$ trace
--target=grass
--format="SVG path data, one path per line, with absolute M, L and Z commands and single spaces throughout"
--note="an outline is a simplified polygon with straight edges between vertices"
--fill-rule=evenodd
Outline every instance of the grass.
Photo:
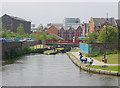
M 117 62 L 119 62 L 118 59 L 119 55 L 118 57 L 119 54 L 109 54 L 111 55 L 106 55 L 107 60 L 107 64 L 120 64 L 120 63 Z M 92 57 L 95 59 L 101 62 L 103 57 L 105 56 L 99 56 L 97 57 Z M 79 52 L 81 50 L 74 48 L 70 50 L 72 51 L 70 52 Z M 84 53 L 82 51 L 83 56 L 89 57 Z
M 72 47 L 71 52 L 79 52 L 81 50 L 78 48 L 79 49 L 73 48 Z
M 87 66 L 87 67 L 99 69 L 106 70 L 119 71 L 120 71 L 120 66 L 109 66 L 105 67 L 99 66 Z
M 118 71 L 120 71 L 120 66 L 109 66 L 105 67 L 99 66 L 91 66 L 84 64 L 82 64 L 88 67 L 93 68 L 105 70 Z M 114 54 L 110 55 L 107 55 L 107 58 L 109 58 L 108 62 L 112 64 L 118 63 L 118 54 Z M 67 53 L 69 54 L 75 58 L 75 59 L 80 60 L 71 53 Z M 97 57 L 97 61 L 99 58 L 100 62 L 102 59 L 101 60 L 102 57 L 99 57 L 98 59 Z M 111 59 L 112 59 L 112 60 L 111 61 Z M 113 61 L 113 62 L 112 63 L 112 61 Z
M 99 69 L 106 70 L 116 71 L 120 71 L 120 66 L 109 66 L 105 67 L 99 66 L 91 66 L 84 64 L 80 63 L 83 65 L 87 67 Z M 73 53 L 67 53 L 72 56 L 76 59 L 79 60 L 79 59 L 72 54 Z M 111 56 L 111 55 L 110 54 L 110 56 Z
M 107 60 L 107 64 L 119 64 L 118 61 L 118 54 L 110 54 L 112 55 L 108 55 L 106 56 Z M 99 61 L 102 61 L 103 56 L 98 56 L 100 57 L 95 57 L 93 58 Z

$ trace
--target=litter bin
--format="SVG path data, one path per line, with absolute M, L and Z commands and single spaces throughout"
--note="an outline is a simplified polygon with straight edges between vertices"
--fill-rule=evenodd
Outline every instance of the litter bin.
M 105 57 L 104 62 L 105 63 L 107 63 L 107 59 Z
M 107 63 L 107 59 L 106 58 L 102 58 L 102 62 Z

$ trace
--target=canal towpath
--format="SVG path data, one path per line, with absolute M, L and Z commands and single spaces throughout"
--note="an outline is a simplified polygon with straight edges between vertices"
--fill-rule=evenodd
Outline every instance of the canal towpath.
M 102 65 L 113 66 L 120 66 L 120 64 L 107 64 L 103 62 L 101 62 L 93 58 L 94 62 L 93 61 L 93 65 L 104 66 Z M 79 60 L 80 60 L 79 57 L 80 59 L 79 53 L 80 52 L 70 52 Z M 91 58 L 89 57 L 85 57 L 89 60 Z

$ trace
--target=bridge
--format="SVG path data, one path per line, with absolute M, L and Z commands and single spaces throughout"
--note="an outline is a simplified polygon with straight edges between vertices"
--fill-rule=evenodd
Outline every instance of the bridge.
M 47 45 L 55 47 L 78 47 L 80 45 L 77 43 L 47 43 L 49 44 L 45 44 Z
M 78 47 L 79 45 L 79 43 L 74 43 L 73 40 L 47 40 L 45 41 L 46 45 L 57 47 Z

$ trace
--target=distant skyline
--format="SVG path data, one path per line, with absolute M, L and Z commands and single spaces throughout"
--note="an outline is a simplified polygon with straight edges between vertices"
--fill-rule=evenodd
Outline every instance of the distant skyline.
M 69 17 L 67 18 L 74 17 L 78 18 L 82 21 L 80 22 L 89 22 L 90 18 L 93 17 L 98 17 L 105 18 L 106 16 L 106 14 L 107 12 L 109 17 L 113 17 L 118 18 L 118 3 L 116 2 L 3 2 L 2 5 L 2 14 L 0 14 L 1 16 L 5 14 L 6 14 L 19 17 L 29 21 L 31 21 L 31 23 L 36 25 L 36 28 L 39 24 L 43 24 L 44 25 L 50 23 L 63 23 L 64 18 Z

